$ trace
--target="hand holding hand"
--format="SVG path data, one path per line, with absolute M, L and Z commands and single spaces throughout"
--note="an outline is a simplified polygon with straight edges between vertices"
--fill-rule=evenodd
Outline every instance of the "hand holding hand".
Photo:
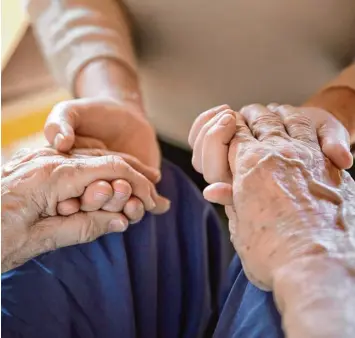
M 134 166 L 142 171 L 146 170 L 137 163 L 132 166 L 121 157 L 108 152 L 102 151 L 101 156 L 94 156 L 82 153 L 65 156 L 52 149 L 46 148 L 37 152 L 18 156 L 8 163 L 2 170 L 2 272 L 22 264 L 29 259 L 47 251 L 53 250 L 60 247 L 91 241 L 106 233 L 124 231 L 127 227 L 129 222 L 124 214 L 104 211 L 87 211 L 76 213 L 66 217 L 60 216 L 57 211 L 58 204 L 63 201 L 75 199 L 83 195 L 85 188 L 95 181 L 102 180 L 111 182 L 119 179 L 128 182 L 135 197 L 140 200 L 146 210 L 158 213 L 165 212 L 169 207 L 169 202 L 158 194 L 153 184 L 146 177 L 136 170 Z
M 237 113 L 231 114 L 231 123 L 235 128 L 228 154 L 228 159 L 233 180 L 233 190 L 230 184 L 216 183 L 205 190 L 205 196 L 226 205 L 231 239 L 242 261 L 244 269 L 249 279 L 262 289 L 273 290 L 275 299 L 283 318 L 283 326 L 288 337 L 352 337 L 355 328 L 352 314 L 355 310 L 354 300 L 355 294 L 355 249 L 353 239 L 355 235 L 355 183 L 346 172 L 340 171 L 322 154 L 315 126 L 309 118 L 296 109 L 285 112 L 281 110 L 272 111 L 260 105 L 253 105 L 243 109 L 242 115 Z M 216 124 L 215 129 L 219 128 L 220 139 L 227 139 L 228 129 Z M 223 127 L 226 135 L 221 136 Z
M 160 153 L 155 132 L 149 123 L 145 118 L 140 106 L 128 103 L 123 105 L 111 99 L 91 98 L 83 98 L 59 103 L 54 107 L 47 120 L 44 131 L 48 142 L 57 150 L 63 152 L 67 152 L 74 148 L 99 148 L 127 154 L 137 158 L 140 162 L 159 171 L 160 165 Z
M 231 183 L 232 177 L 227 158 L 228 146 L 234 136 L 235 130 L 235 120 L 232 118 L 234 113 L 227 104 L 211 109 L 201 114 L 195 121 L 191 129 L 189 137 L 189 143 L 193 150 L 193 157 L 192 162 L 195 169 L 204 175 L 205 180 L 210 184 L 222 182 L 227 183 Z M 301 124 L 303 119 L 310 121 L 313 125 L 323 153 L 340 169 L 346 169 L 352 166 L 352 156 L 350 152 L 349 137 L 348 133 L 339 121 L 329 113 L 322 109 L 316 108 L 303 107 L 281 106 L 276 104 L 272 104 L 264 111 L 269 111 L 278 112 L 285 116 L 297 113 Z M 240 112 L 249 128 L 253 129 L 253 122 L 246 113 L 246 109 L 242 109 Z M 262 122 L 266 126 L 273 121 L 268 120 L 271 116 L 262 114 L 258 118 L 258 123 Z M 259 139 L 258 135 L 254 136 Z

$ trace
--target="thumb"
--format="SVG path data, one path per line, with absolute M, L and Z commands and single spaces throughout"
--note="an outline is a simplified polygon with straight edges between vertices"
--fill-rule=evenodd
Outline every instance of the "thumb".
M 350 151 L 350 146 L 349 135 L 346 129 L 342 126 L 340 122 L 336 121 L 332 121 L 332 123 L 325 124 L 318 129 L 318 136 L 321 148 L 324 154 L 340 169 L 348 169 L 352 166 L 353 162 L 353 157 Z
M 55 149 L 62 152 L 66 152 L 70 151 L 73 147 L 75 142 L 75 130 L 77 126 L 78 122 L 78 115 L 76 111 L 77 107 L 70 101 L 66 102 L 62 102 L 53 107 L 53 108 L 47 119 L 44 129 L 44 133 L 47 140 Z
M 43 219 L 35 224 L 32 231 L 37 232 L 35 238 L 38 238 L 38 243 L 48 243 L 47 247 L 39 249 L 43 251 L 51 251 L 63 247 L 90 242 L 105 234 L 115 232 L 122 232 L 126 230 L 128 226 L 128 220 L 122 213 L 114 213 L 103 211 L 95 211 L 93 212 L 79 212 L 66 217 L 56 216 Z
M 225 183 L 220 182 L 209 185 L 205 188 L 203 192 L 203 195 L 206 200 L 212 203 L 215 203 L 223 205 L 233 205 L 233 195 L 232 186 L 233 185 Z

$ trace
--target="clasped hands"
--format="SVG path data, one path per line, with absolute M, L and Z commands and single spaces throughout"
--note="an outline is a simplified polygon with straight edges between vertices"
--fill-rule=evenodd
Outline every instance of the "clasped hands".
M 347 172 L 340 170 L 323 154 L 324 148 L 320 141 L 316 126 L 304 112 L 302 108 L 274 105 L 267 106 L 254 105 L 243 108 L 238 114 L 225 105 L 203 113 L 196 121 L 190 132 L 189 142 L 193 149 L 193 166 L 202 173 L 210 184 L 204 191 L 205 199 L 224 205 L 228 217 L 231 240 L 242 262 L 244 270 L 249 280 L 261 289 L 273 291 L 276 304 L 282 316 L 284 330 L 287 337 L 353 337 L 355 330 L 354 312 L 355 308 L 355 183 Z M 347 160 L 347 155 L 338 148 L 338 160 Z
M 272 273 L 275 264 L 279 265 L 295 256 L 305 253 L 337 251 L 333 241 L 331 245 L 325 241 L 308 241 L 310 235 L 298 232 L 303 227 L 309 227 L 310 231 L 319 228 L 347 229 L 348 225 L 347 216 L 353 220 L 351 213 L 346 214 L 348 203 L 355 200 L 355 192 L 353 180 L 346 172 L 338 169 L 322 152 L 315 126 L 301 108 L 273 104 L 266 107 L 257 104 L 244 107 L 239 113 L 232 110 L 226 105 L 214 108 L 200 115 L 192 127 L 189 138 L 189 142 L 193 150 L 193 164 L 195 169 L 203 174 L 209 185 L 204 192 L 206 200 L 224 205 L 228 216 L 231 239 L 246 268 L 246 272 L 254 283 L 264 289 L 270 290 L 272 286 Z M 344 246 L 349 244 L 344 235 Z M 280 243 L 270 243 L 271 239 Z M 337 233 L 330 236 L 339 237 Z

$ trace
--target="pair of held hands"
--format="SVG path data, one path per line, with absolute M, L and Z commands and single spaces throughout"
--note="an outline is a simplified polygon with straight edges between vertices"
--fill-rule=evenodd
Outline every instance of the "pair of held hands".
M 169 210 L 169 202 L 157 193 L 154 184 L 160 180 L 160 154 L 154 131 L 135 106 L 122 106 L 113 101 L 93 99 L 80 99 L 59 104 L 52 110 L 45 127 L 45 136 L 54 149 L 47 148 L 36 152 L 22 152 L 3 168 L 2 200 L 3 210 L 3 269 L 9 269 L 40 253 L 60 247 L 92 240 L 107 232 L 122 231 L 131 223 L 139 221 L 147 210 L 158 214 Z M 197 120 L 192 128 L 189 140 L 194 150 L 193 163 L 196 169 L 204 174 L 207 181 L 212 184 L 205 192 L 205 198 L 226 205 L 232 205 L 232 174 L 237 172 L 234 164 L 244 165 L 240 158 L 235 159 L 237 138 L 233 138 L 239 123 L 244 123 L 239 115 L 230 110 L 228 106 L 222 106 L 203 113 Z M 351 158 L 348 149 L 348 134 L 339 122 L 325 111 L 307 108 L 305 113 L 312 117 L 323 151 L 340 167 L 350 166 Z M 256 119 L 242 112 L 249 127 L 255 136 L 261 141 L 253 125 L 260 125 L 268 129 L 273 123 L 266 108 L 256 106 L 254 110 L 261 111 Z M 248 152 L 253 151 L 252 142 L 244 144 Z
M 333 162 L 339 166 L 348 167 L 352 161 L 345 147 L 338 143 L 327 143 L 323 141 L 315 125 L 303 110 L 288 106 L 271 105 L 267 107 L 252 105 L 242 109 L 240 113 L 233 112 L 226 107 L 220 107 L 201 115 L 192 128 L 189 141 L 194 150 L 193 164 L 211 184 L 204 192 L 205 197 L 211 201 L 224 204 L 229 221 L 231 240 L 242 262 L 245 273 L 250 281 L 261 289 L 273 291 L 274 300 L 282 318 L 282 326 L 286 336 L 292 338 L 336 337 L 353 338 L 355 330 L 355 183 L 347 172 L 338 169 Z M 332 155 L 332 162 L 322 154 L 325 150 Z M 327 114 L 315 109 L 314 114 Z

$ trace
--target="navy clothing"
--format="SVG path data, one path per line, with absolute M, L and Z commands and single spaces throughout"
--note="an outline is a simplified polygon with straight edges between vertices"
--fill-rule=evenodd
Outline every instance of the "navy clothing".
M 179 169 L 164 161 L 163 168 L 163 178 L 158 187 L 159 191 L 173 202 L 170 212 L 160 216 L 147 215 L 140 223 L 133 225 L 123 234 L 108 234 L 91 243 L 64 248 L 42 255 L 11 271 L 2 274 L 2 337 L 50 338 L 137 337 L 188 337 L 192 338 L 210 336 L 216 328 L 215 337 L 252 337 L 275 338 L 282 337 L 279 318 L 270 294 L 258 290 L 247 281 L 237 257 L 232 264 L 226 289 L 223 296 L 221 292 L 226 281 L 228 260 L 225 252 L 227 245 L 214 211 L 210 204 L 204 201 L 200 193 Z

